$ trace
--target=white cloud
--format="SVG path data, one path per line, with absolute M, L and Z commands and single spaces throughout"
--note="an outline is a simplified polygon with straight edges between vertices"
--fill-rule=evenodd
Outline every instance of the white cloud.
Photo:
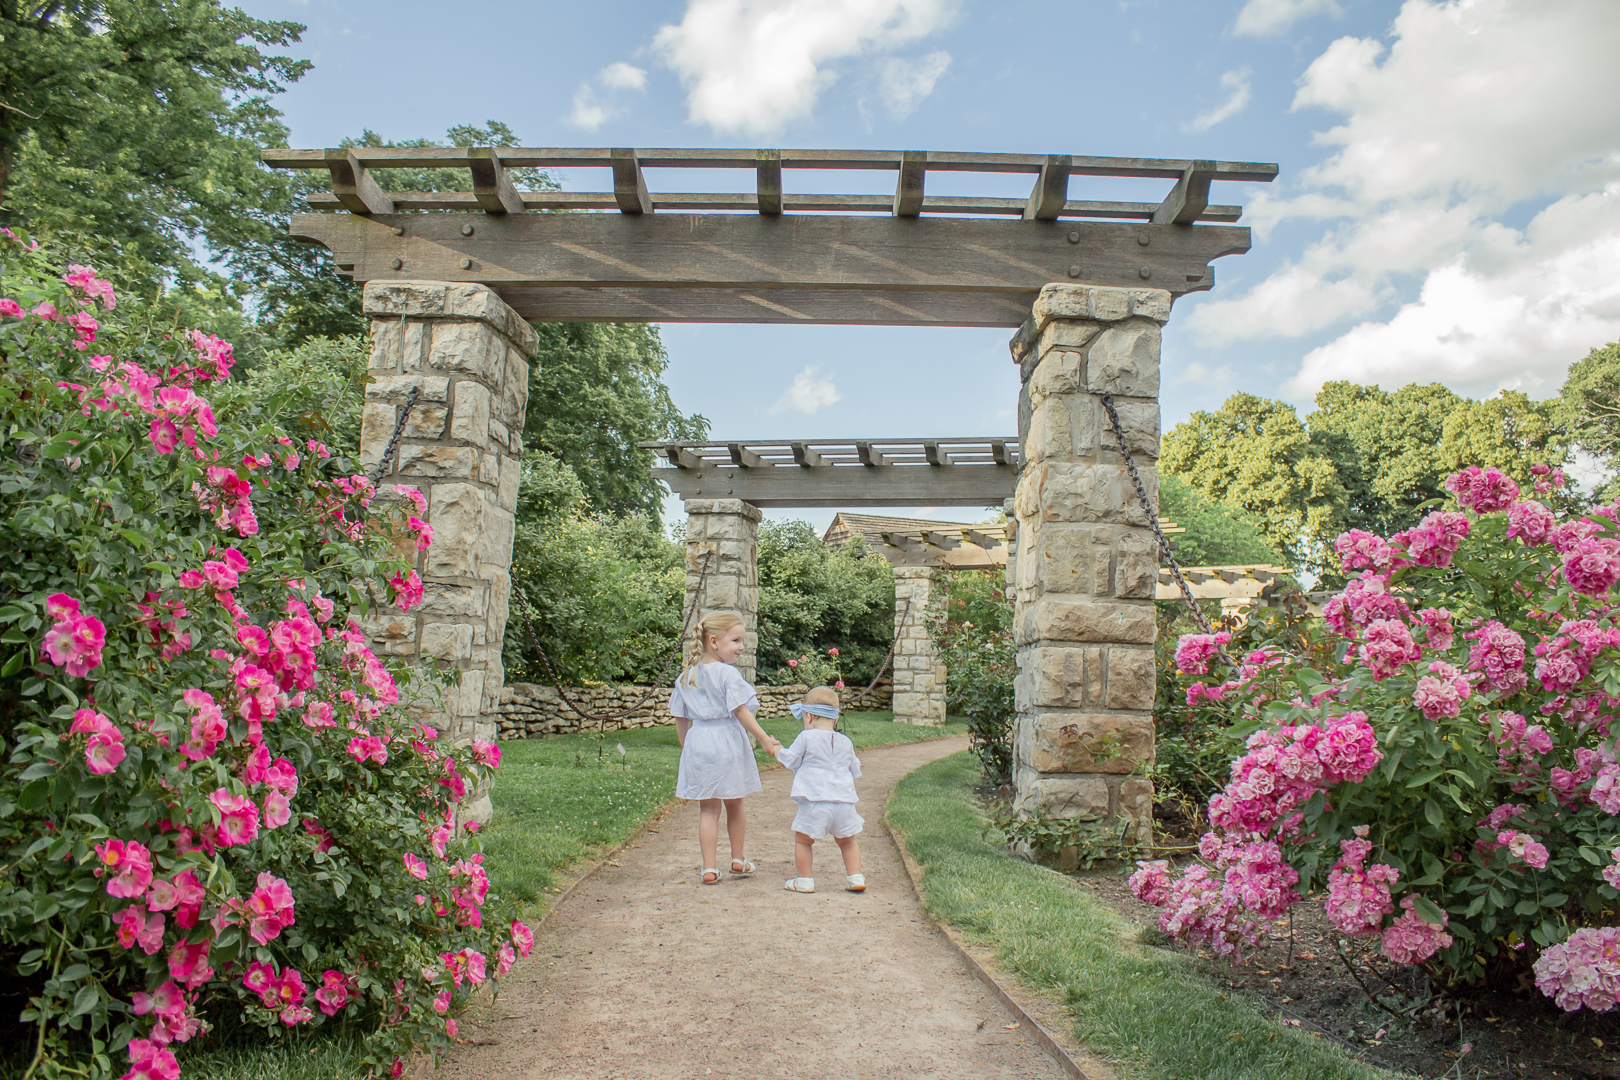
M 600 70 L 593 80 L 608 93 L 606 97 L 587 81 L 579 86 L 574 96 L 568 122 L 574 126 L 593 131 L 610 119 L 624 112 L 624 106 L 614 99 L 616 91 L 645 91 L 647 72 L 620 60 Z
M 1284 33 L 1298 20 L 1318 14 L 1325 14 L 1337 17 L 1344 13 L 1336 0 L 1248 0 L 1238 16 L 1233 29 L 1234 34 L 1242 36 L 1267 36 Z
M 1620 23 L 1609 0 L 1407 0 L 1392 26 L 1390 43 L 1346 36 L 1330 44 L 1302 76 L 1293 107 L 1331 109 L 1343 121 L 1315 137 L 1331 154 L 1282 190 L 1250 200 L 1249 217 L 1263 241 L 1284 220 L 1322 221 L 1322 231 L 1292 260 L 1244 294 L 1203 304 L 1188 323 L 1206 344 L 1317 333 L 1352 318 L 1369 319 L 1308 355 L 1289 392 L 1306 395 L 1327 378 L 1383 379 L 1397 383 L 1428 377 L 1479 390 L 1509 385 L 1556 387 L 1568 362 L 1612 337 L 1600 281 L 1616 264 L 1587 282 L 1571 271 L 1610 251 L 1605 233 L 1589 220 L 1570 237 L 1561 233 L 1569 205 L 1607 214 L 1615 197 L 1604 187 L 1620 175 L 1620 71 L 1610 60 L 1620 47 Z M 1521 230 L 1500 218 L 1534 200 L 1557 200 Z M 1496 320 L 1508 309 L 1519 311 L 1535 331 L 1510 331 Z M 1403 297 L 1410 300 L 1384 321 L 1371 318 Z
M 887 111 L 893 119 L 902 120 L 909 116 L 932 91 L 951 63 L 952 58 L 949 52 L 937 51 L 914 60 L 890 58 L 883 65 L 880 89 Z
M 687 87 L 689 119 L 721 133 L 768 135 L 811 115 L 818 96 L 838 77 L 833 64 L 863 54 L 880 54 L 924 38 L 943 28 L 955 16 L 955 0 L 690 0 L 680 23 L 660 27 L 652 46 Z
M 1247 106 L 1251 97 L 1250 77 L 1252 73 L 1251 68 L 1246 67 L 1222 73 L 1219 84 L 1229 93 L 1223 102 L 1182 125 L 1183 132 L 1202 132 L 1235 115 Z
M 646 85 L 646 71 L 621 61 L 605 66 L 597 75 L 597 79 L 602 85 L 611 89 L 623 89 L 644 90 Z
M 1230 382 L 1234 376 L 1234 370 L 1228 365 L 1222 365 L 1212 368 L 1200 361 L 1195 360 L 1188 363 L 1182 371 L 1172 381 L 1174 385 L 1192 382 L 1204 384 Z
M 819 376 L 819 367 L 811 364 L 799 372 L 788 389 L 768 411 L 772 416 L 788 410 L 810 415 L 841 400 L 842 399 L 833 380 Z

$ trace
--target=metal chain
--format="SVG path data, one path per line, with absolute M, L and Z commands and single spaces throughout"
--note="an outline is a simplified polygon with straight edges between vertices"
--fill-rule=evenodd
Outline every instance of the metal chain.
M 411 412 L 419 397 L 422 388 L 418 385 L 412 387 L 407 396 L 404 407 L 400 414 L 393 432 L 381 458 L 374 470 L 371 479 L 375 482 L 379 481 L 388 473 L 404 428 Z
M 1137 467 L 1127 445 L 1127 441 L 1111 394 L 1104 392 L 1099 395 L 1133 484 L 1146 519 L 1158 542 L 1162 556 L 1196 622 L 1206 634 L 1214 634 L 1214 630 L 1197 603 L 1173 553 L 1170 542 L 1158 524 L 1158 513 L 1149 498 Z
M 690 607 L 686 611 L 676 649 L 642 698 L 623 710 L 612 713 L 591 713 L 584 710 L 571 699 L 556 673 L 536 633 L 532 619 L 532 610 L 523 592 L 514 586 L 513 594 L 518 600 L 526 632 L 553 685 L 568 708 L 585 720 L 605 726 L 607 722 L 619 720 L 638 712 L 657 694 L 666 688 L 663 684 L 675 662 L 680 658 L 693 617 L 696 611 L 714 552 L 704 551 L 703 563 Z

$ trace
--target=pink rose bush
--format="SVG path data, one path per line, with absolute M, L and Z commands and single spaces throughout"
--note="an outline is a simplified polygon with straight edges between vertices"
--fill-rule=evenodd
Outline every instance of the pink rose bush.
M 1224 787 L 1211 797 L 1198 861 L 1177 876 L 1166 862 L 1141 862 L 1130 883 L 1137 897 L 1160 908 L 1164 932 L 1238 958 L 1261 939 L 1264 924 L 1318 893 L 1331 923 L 1345 935 L 1370 939 L 1395 964 L 1422 965 L 1444 985 L 1517 980 L 1525 974 L 1562 1008 L 1607 1010 L 1620 1000 L 1620 718 L 1620 505 L 1575 515 L 1560 472 L 1540 466 L 1523 486 L 1496 468 L 1467 468 L 1446 481 L 1459 509 L 1434 509 L 1415 526 L 1386 538 L 1355 530 L 1333 545 L 1348 585 L 1324 606 L 1322 619 L 1301 625 L 1261 612 L 1243 633 L 1263 646 L 1240 661 L 1227 656 L 1211 635 L 1186 635 L 1175 653 L 1189 708 L 1224 710 L 1226 730 L 1243 741 Z
M 493 892 L 470 830 L 458 828 L 457 803 L 499 764 L 493 746 L 457 747 L 402 711 L 412 687 L 370 650 L 366 627 L 395 579 L 420 601 L 420 560 L 432 527 L 406 522 L 421 496 L 376 501 L 376 486 L 307 430 L 287 430 L 231 378 L 231 345 L 203 332 L 152 332 L 92 269 L 75 265 L 58 278 L 24 248 L 0 244 L 0 397 L 7 560 L 0 560 L 0 694 L 5 695 L 7 761 L 0 768 L 0 939 L 28 1000 L 29 1045 L 63 1072 L 130 1079 L 179 1077 L 184 1045 L 227 1017 L 279 1031 L 350 1019 L 371 1033 L 367 1056 L 382 1071 L 410 1052 L 448 1046 L 446 1016 L 532 947 L 532 935 Z

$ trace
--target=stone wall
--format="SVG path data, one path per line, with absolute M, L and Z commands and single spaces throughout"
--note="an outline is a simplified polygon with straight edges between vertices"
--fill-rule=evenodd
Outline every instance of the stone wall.
M 943 725 L 946 720 L 946 668 L 939 658 L 934 632 L 944 613 L 943 599 L 935 593 L 943 584 L 942 571 L 931 567 L 893 567 L 895 589 L 895 643 L 892 667 L 895 721 L 919 725 Z
M 417 569 L 425 584 L 425 603 L 407 613 L 386 607 L 364 625 L 379 653 L 460 669 L 460 685 L 438 699 L 421 694 L 405 703 L 411 714 L 442 729 L 454 742 L 493 738 L 504 675 L 500 651 L 508 614 L 511 557 L 529 372 L 527 360 L 537 345 L 537 333 L 490 290 L 482 285 L 398 281 L 368 283 L 364 292 L 364 311 L 371 319 L 373 344 L 361 435 L 361 464 L 369 473 L 381 459 L 411 389 L 421 392 L 404 426 L 393 466 L 378 484 L 383 494 L 402 484 L 420 490 L 427 498 L 426 518 L 435 531 L 431 548 L 417 556 Z M 469 797 L 461 813 L 477 820 L 489 815 L 487 792 Z
M 1149 517 L 1156 513 L 1160 326 L 1169 316 L 1169 293 L 1061 284 L 1045 286 L 1035 303 L 1033 320 L 1013 343 L 1024 384 L 1018 413 L 1024 463 L 1016 491 L 1015 640 L 1018 647 L 1014 776 L 1018 808 L 1073 819 L 1128 818 L 1145 839 L 1151 826 L 1152 785 L 1136 773 L 1154 759 L 1154 597 L 1158 563 Z M 1097 394 L 1114 394 L 1130 451 L 1139 466 L 1152 508 L 1141 507 Z
M 509 740 L 596 730 L 595 724 L 583 720 L 563 703 L 555 687 L 530 683 L 514 683 L 503 688 L 496 718 L 499 740 Z M 646 692 L 645 686 L 598 685 L 568 689 L 570 699 L 588 712 L 612 714 L 638 702 Z M 645 706 L 632 715 L 605 725 L 609 731 L 672 724 L 673 720 L 668 710 L 669 691 L 661 689 Z M 790 716 L 789 705 L 801 699 L 809 687 L 802 685 L 756 687 L 760 701 L 759 717 L 770 718 Z M 864 710 L 888 709 L 890 692 L 881 686 L 860 703 Z

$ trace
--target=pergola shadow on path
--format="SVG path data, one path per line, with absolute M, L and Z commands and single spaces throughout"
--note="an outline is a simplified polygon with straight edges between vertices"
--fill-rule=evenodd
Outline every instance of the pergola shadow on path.
M 388 483 L 416 486 L 427 494 L 436 541 L 420 558 L 428 599 L 412 613 L 382 613 L 366 627 L 386 654 L 457 666 L 462 680 L 442 706 L 416 705 L 456 739 L 492 738 L 499 698 L 528 366 L 538 340 L 529 321 L 725 322 L 1009 327 L 1021 378 L 1017 440 L 979 440 L 985 459 L 961 440 L 851 443 L 785 443 L 791 467 L 744 443 L 675 446 L 672 473 L 692 472 L 687 508 L 720 561 L 707 602 L 739 607 L 755 581 L 743 571 L 759 510 L 783 484 L 801 491 L 806 472 L 839 505 L 917 505 L 886 490 L 875 502 L 850 499 L 851 490 L 911 484 L 928 488 L 926 505 L 950 505 L 949 490 L 981 470 L 1009 478 L 1018 549 L 1012 572 L 1018 659 L 1015 777 L 1018 805 L 1067 818 L 1126 818 L 1143 834 L 1150 825 L 1152 785 L 1134 775 L 1153 755 L 1155 541 L 1098 398 L 1110 393 L 1151 501 L 1156 500 L 1160 332 L 1176 296 L 1213 287 L 1212 259 L 1249 250 L 1240 207 L 1210 203 L 1213 181 L 1271 181 L 1276 165 L 1211 161 L 915 151 L 456 148 L 357 148 L 264 151 L 272 167 L 328 170 L 332 190 L 308 196 L 315 213 L 294 215 L 291 235 L 329 247 L 341 272 L 362 283 L 374 341 L 362 432 L 362 464 L 376 465 L 412 390 L 417 393 Z M 796 194 L 784 182 L 793 170 L 888 170 L 898 179 L 892 196 Z M 1034 185 L 1026 200 L 930 195 L 927 177 L 941 172 L 1030 174 Z M 1173 183 L 1159 204 L 1069 200 L 1071 176 L 1158 177 Z M 650 191 L 644 169 L 751 170 L 753 193 L 666 193 Z M 610 191 L 518 192 L 509 168 L 604 169 Z M 471 192 L 387 192 L 373 171 L 427 167 L 469 169 Z M 465 809 L 474 817 L 488 814 L 487 794 Z

